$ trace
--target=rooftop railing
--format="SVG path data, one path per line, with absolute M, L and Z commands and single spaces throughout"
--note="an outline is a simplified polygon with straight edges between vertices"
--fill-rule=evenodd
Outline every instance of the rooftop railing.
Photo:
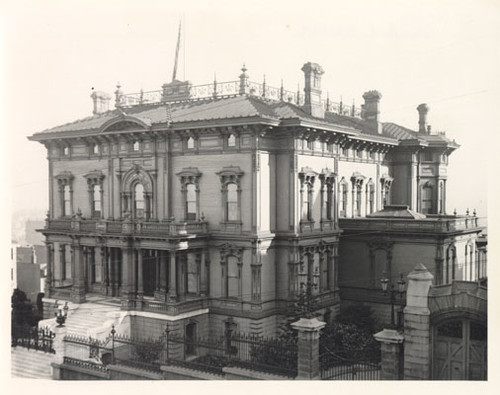
M 211 99 L 221 97 L 235 96 L 243 94 L 259 97 L 274 101 L 288 102 L 300 106 L 304 105 L 304 94 L 300 90 L 294 91 L 287 90 L 282 87 L 273 87 L 263 83 L 248 81 L 242 86 L 241 81 L 215 82 L 201 85 L 183 85 L 179 87 L 179 91 L 170 92 L 166 95 L 164 90 L 148 91 L 141 91 L 137 93 L 123 94 L 119 95 L 118 103 L 120 107 L 124 107 L 145 104 L 154 104 L 196 100 Z M 357 107 L 344 104 L 342 101 L 337 103 L 327 99 L 322 101 L 323 106 L 327 112 L 356 117 L 361 117 L 361 109 Z

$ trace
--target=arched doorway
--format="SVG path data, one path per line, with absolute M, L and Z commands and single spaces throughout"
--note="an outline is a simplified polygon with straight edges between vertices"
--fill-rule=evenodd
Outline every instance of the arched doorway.
M 433 378 L 437 380 L 487 380 L 487 330 L 486 326 L 473 320 L 462 318 L 456 318 L 444 321 L 434 326 L 433 365 Z

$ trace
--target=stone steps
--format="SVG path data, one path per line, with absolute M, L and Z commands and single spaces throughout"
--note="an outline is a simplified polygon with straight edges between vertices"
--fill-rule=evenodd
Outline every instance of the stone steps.
M 18 346 L 11 348 L 11 377 L 16 378 L 49 379 L 48 380 L 52 379 L 52 374 L 51 363 L 55 361 L 55 354 L 46 353 L 39 351 L 27 349 Z
M 76 306 L 75 309 L 70 309 L 65 325 L 67 328 L 67 334 L 82 336 L 88 336 L 90 331 L 95 328 L 102 326 L 109 318 L 108 313 L 119 311 L 119 307 L 111 305 L 106 305 L 91 303 L 86 303 L 81 305 Z

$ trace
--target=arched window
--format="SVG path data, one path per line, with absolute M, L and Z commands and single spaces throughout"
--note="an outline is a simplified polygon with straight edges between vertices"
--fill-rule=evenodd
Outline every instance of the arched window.
M 69 185 L 65 185 L 64 187 L 63 196 L 64 203 L 63 208 L 63 216 L 66 216 L 71 215 L 72 210 L 71 205 L 71 189 Z
M 186 220 L 196 220 L 197 218 L 197 199 L 196 186 L 193 184 L 188 184 L 186 188 Z
M 134 217 L 137 218 L 143 218 L 144 216 L 145 201 L 144 194 L 144 187 L 141 183 L 137 183 L 134 188 Z
M 66 145 L 63 149 L 63 155 L 65 156 L 69 156 L 69 147 L 67 146 Z
M 227 275 L 226 279 L 227 283 L 227 292 L 226 296 L 229 298 L 239 298 L 239 289 L 240 269 L 237 258 L 233 256 L 229 256 L 227 259 Z
M 234 221 L 238 220 L 238 198 L 237 185 L 233 183 L 227 184 L 227 189 L 226 212 L 226 217 L 228 221 Z
M 95 217 L 100 217 L 101 215 L 101 189 L 99 185 L 94 185 L 93 188 L 93 199 L 92 216 Z
M 97 144 L 93 144 L 93 154 L 99 154 L 99 145 Z
M 227 146 L 230 147 L 235 147 L 236 143 L 236 139 L 234 134 L 230 134 L 227 139 Z
M 135 151 L 139 151 L 140 148 L 139 141 L 134 141 L 132 146 L 132 150 Z
M 187 149 L 194 149 L 194 139 L 192 137 L 188 137 L 187 142 Z

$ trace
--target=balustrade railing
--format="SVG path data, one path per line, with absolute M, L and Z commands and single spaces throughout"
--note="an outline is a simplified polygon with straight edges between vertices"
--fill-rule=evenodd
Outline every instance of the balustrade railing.
M 55 231 L 74 231 L 88 233 L 129 233 L 151 235 L 167 235 L 171 236 L 189 234 L 206 233 L 208 229 L 206 221 L 189 222 L 176 222 L 172 221 L 164 222 L 153 222 L 140 220 L 136 221 L 93 220 L 81 219 L 77 220 L 76 219 L 63 219 L 49 220 L 47 229 Z
M 339 218 L 339 224 L 341 229 L 367 229 L 404 231 L 443 232 L 456 231 L 479 228 L 484 226 L 484 222 L 481 218 L 472 216 L 466 217 L 441 216 L 435 215 L 436 216 L 429 215 L 428 218 L 419 220 L 413 219 L 406 220 L 400 218 L 396 219 L 364 218 Z

